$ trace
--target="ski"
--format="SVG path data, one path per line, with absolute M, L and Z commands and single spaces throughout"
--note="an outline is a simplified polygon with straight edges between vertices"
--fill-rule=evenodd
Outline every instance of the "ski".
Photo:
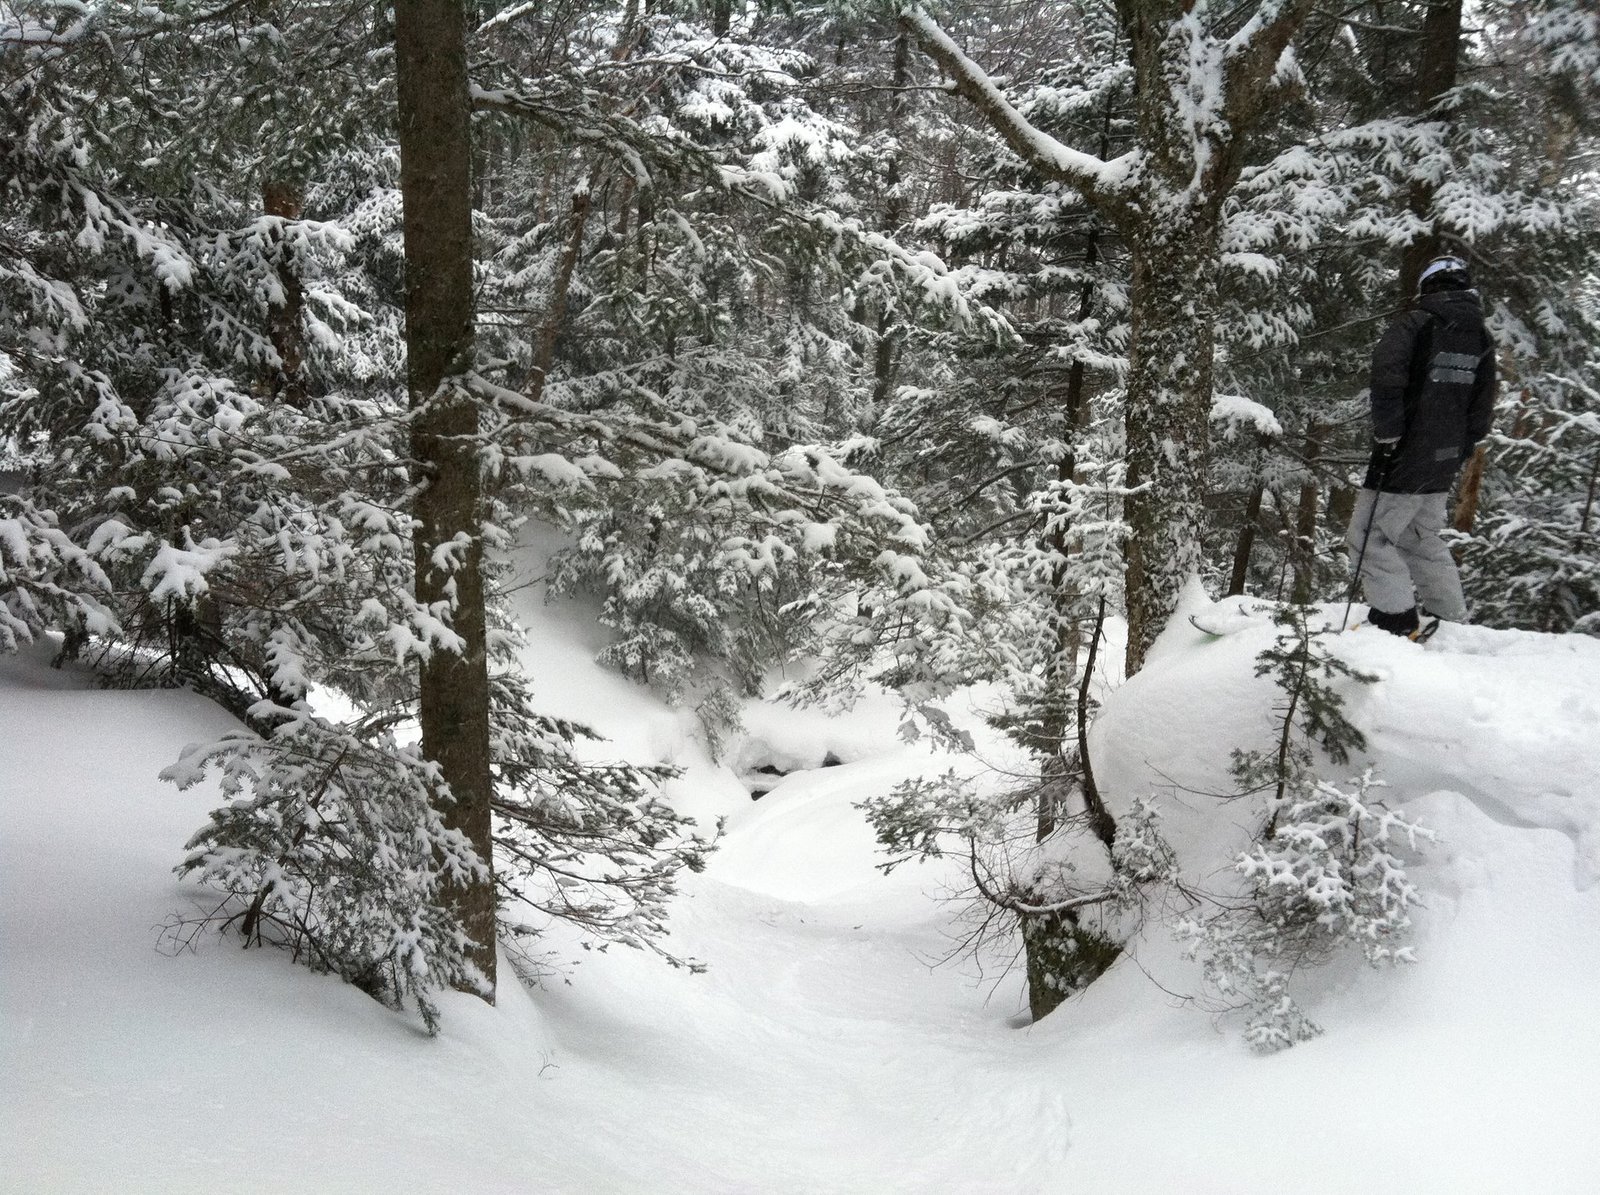
M 1190 614 L 1187 619 L 1194 628 L 1210 638 L 1220 639 L 1252 625 L 1259 625 L 1258 621 L 1245 616 L 1233 615 L 1230 621 L 1213 624 L 1204 623 L 1195 615 Z
M 1271 616 L 1277 607 L 1259 600 L 1246 600 L 1236 604 L 1226 603 L 1201 612 L 1205 617 L 1192 613 L 1187 616 L 1189 623 L 1198 631 L 1212 639 L 1219 639 L 1247 629 L 1263 626 L 1263 616 Z

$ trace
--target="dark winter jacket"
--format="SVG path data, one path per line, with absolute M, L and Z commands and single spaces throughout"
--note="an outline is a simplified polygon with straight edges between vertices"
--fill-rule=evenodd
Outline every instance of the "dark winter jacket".
M 1492 341 L 1487 331 L 1476 291 L 1449 291 L 1425 295 L 1387 330 L 1374 352 L 1370 389 L 1374 439 L 1381 441 L 1400 437 L 1387 472 L 1380 454 L 1375 453 L 1364 483 L 1366 488 L 1398 493 L 1431 493 L 1448 491 L 1459 468 L 1491 428 L 1495 393 L 1496 367 Z

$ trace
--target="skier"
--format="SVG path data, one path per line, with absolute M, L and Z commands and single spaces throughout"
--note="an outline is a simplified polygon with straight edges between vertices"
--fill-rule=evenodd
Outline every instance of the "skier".
M 1466 262 L 1456 256 L 1440 256 L 1429 262 L 1419 276 L 1417 303 L 1390 326 L 1374 350 L 1370 391 L 1374 445 L 1364 484 L 1356 502 L 1347 540 L 1369 607 L 1368 621 L 1386 631 L 1415 638 L 1430 632 L 1440 619 L 1466 622 L 1467 612 L 1458 569 L 1441 535 L 1447 516 L 1447 497 L 1457 471 L 1488 432 L 1492 421 L 1496 375 L 1494 350 Z

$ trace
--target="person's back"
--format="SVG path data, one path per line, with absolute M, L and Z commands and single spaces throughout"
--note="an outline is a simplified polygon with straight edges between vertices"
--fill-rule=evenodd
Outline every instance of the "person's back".
M 1492 420 L 1495 383 L 1494 348 L 1466 264 L 1457 257 L 1442 257 L 1430 262 L 1421 275 L 1417 305 L 1391 324 L 1374 352 L 1371 386 L 1374 450 L 1350 529 L 1349 544 L 1370 605 L 1369 621 L 1397 634 L 1411 634 L 1419 625 L 1417 598 L 1430 616 L 1464 622 L 1467 614 L 1454 561 L 1439 535 L 1445 523 L 1446 497 L 1458 470 L 1488 431 Z

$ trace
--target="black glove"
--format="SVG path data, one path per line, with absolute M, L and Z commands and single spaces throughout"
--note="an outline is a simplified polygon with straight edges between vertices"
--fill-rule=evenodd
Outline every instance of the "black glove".
M 1375 439 L 1373 443 L 1372 454 L 1373 461 L 1382 469 L 1386 468 L 1394 459 L 1399 445 L 1399 437 L 1385 439 Z

